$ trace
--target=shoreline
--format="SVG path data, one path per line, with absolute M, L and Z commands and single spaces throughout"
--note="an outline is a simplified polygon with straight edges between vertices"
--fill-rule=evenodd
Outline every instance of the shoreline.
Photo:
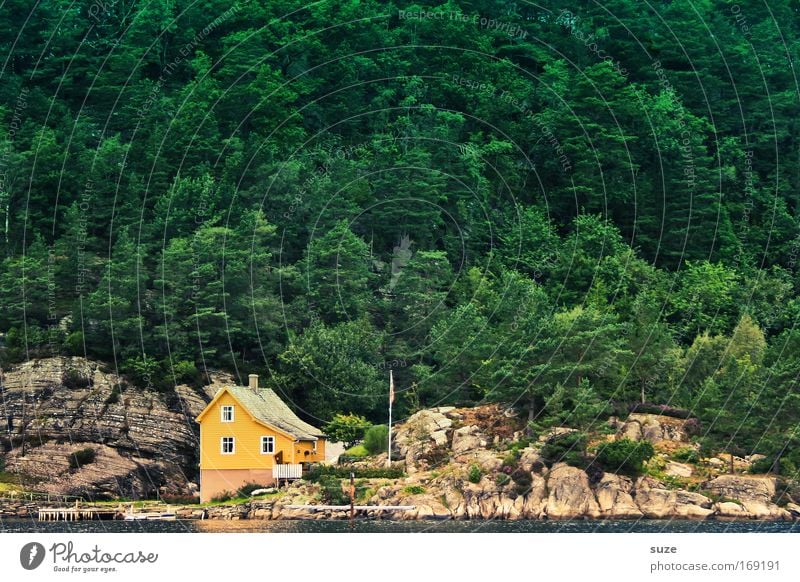
M 356 509 L 354 515 L 355 521 L 459 521 L 488 522 L 492 521 L 567 522 L 573 521 L 594 522 L 640 521 L 657 522 L 679 521 L 684 522 L 702 522 L 706 521 L 758 523 L 800 522 L 800 515 L 794 515 L 790 518 L 778 517 L 745 518 L 716 513 L 703 516 L 697 515 L 624 517 L 611 515 L 607 516 L 592 516 L 582 514 L 534 517 L 518 515 L 514 516 L 488 516 L 420 515 L 419 511 L 399 512 L 395 513 L 368 509 Z M 245 503 L 213 506 L 148 504 L 147 511 L 168 511 L 175 514 L 177 521 L 200 521 L 207 520 L 230 521 L 347 521 L 351 518 L 348 510 L 285 508 L 280 501 L 253 500 Z M 13 502 L 3 499 L 0 503 L 0 520 L 33 520 L 39 522 L 38 509 L 55 508 L 71 509 L 76 506 L 66 506 L 57 503 Z M 78 505 L 81 510 L 102 509 L 107 511 L 112 508 L 110 503 L 100 504 L 82 503 Z M 123 521 L 124 512 L 129 508 L 131 502 L 121 502 L 117 516 L 112 520 L 78 520 L 83 521 Z

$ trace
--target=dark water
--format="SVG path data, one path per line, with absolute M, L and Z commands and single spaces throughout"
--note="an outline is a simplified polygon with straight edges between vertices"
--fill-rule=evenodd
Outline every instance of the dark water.
M 756 532 L 773 533 L 800 533 L 800 522 L 718 521 L 648 520 L 614 521 L 495 521 L 418 521 L 356 520 L 354 531 L 362 533 L 589 533 L 748 533 Z M 348 521 L 274 521 L 252 520 L 233 521 L 217 520 L 182 520 L 170 522 L 142 521 L 39 522 L 34 520 L 16 519 L 0 519 L 0 533 L 25 532 L 54 533 L 129 533 L 138 532 L 169 533 L 228 532 L 251 533 L 255 532 L 274 533 L 331 533 L 350 532 Z

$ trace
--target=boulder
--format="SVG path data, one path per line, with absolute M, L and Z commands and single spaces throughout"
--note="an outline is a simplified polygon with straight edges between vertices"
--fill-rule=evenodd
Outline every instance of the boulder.
M 549 494 L 544 511 L 548 518 L 557 519 L 570 519 L 580 517 L 596 518 L 601 516 L 600 508 L 589 485 L 588 475 L 582 470 L 559 462 L 548 472 L 547 487 Z
M 487 443 L 477 426 L 470 425 L 456 429 L 453 433 L 452 443 L 451 448 L 454 453 L 458 454 L 485 447 Z
M 694 469 L 691 465 L 672 461 L 668 461 L 664 470 L 665 474 L 669 476 L 686 478 L 692 476 Z
M 437 446 L 442 447 L 446 447 L 448 443 L 447 434 L 445 430 L 439 430 L 431 433 L 431 438 Z
M 521 451 L 521 454 L 519 460 L 519 467 L 523 470 L 529 472 L 544 466 L 544 462 L 540 454 L 539 450 L 531 447 L 527 447 Z
M 642 512 L 635 503 L 631 494 L 634 485 L 630 478 L 606 472 L 594 488 L 601 516 L 606 518 L 625 519 L 634 519 L 643 517 Z

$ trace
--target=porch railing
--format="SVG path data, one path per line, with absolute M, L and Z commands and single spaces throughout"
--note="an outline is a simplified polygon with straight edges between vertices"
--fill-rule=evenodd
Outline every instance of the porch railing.
M 275 464 L 273 468 L 273 477 L 275 480 L 284 479 L 298 479 L 302 478 L 302 464 Z

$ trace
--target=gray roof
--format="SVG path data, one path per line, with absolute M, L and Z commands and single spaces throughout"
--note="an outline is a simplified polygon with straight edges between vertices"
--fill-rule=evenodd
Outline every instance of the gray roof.
M 301 420 L 280 398 L 272 389 L 260 388 L 256 391 L 248 387 L 240 386 L 227 386 L 228 391 L 257 419 L 282 430 L 300 440 L 316 440 L 324 435 L 321 430 Z

